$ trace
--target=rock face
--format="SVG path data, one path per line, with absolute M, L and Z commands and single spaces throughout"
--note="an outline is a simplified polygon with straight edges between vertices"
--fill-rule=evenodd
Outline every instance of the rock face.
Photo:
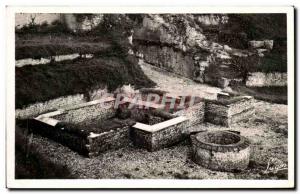
M 226 87 L 231 84 L 231 80 L 235 82 L 241 79 L 245 80 L 244 75 L 239 74 L 244 70 L 250 72 L 259 70 L 260 62 L 251 63 L 247 58 L 257 58 L 270 57 L 274 60 L 278 60 L 276 55 L 284 55 L 286 48 L 282 47 L 279 42 L 285 39 L 284 35 L 279 35 L 277 40 L 273 39 L 275 35 L 262 28 L 276 22 L 274 22 L 274 18 L 265 15 L 260 18 L 255 15 L 246 15 L 208 14 L 140 14 L 140 25 L 134 29 L 133 37 L 132 37 L 137 57 L 143 58 L 146 63 L 162 68 L 166 70 L 192 79 L 198 82 L 204 83 L 208 83 L 222 87 Z M 236 58 L 240 58 L 238 66 L 243 67 L 242 69 L 235 69 L 238 64 L 235 64 Z M 277 22 L 283 29 L 282 22 Z M 249 67 L 254 68 L 254 70 L 248 71 Z M 257 35 L 263 31 L 264 35 Z M 262 21 L 268 20 L 267 24 Z M 245 21 L 250 21 L 251 25 Z M 250 63 L 244 64 L 245 61 Z
M 138 50 L 142 52 L 144 57 L 144 61 L 153 65 L 174 73 L 187 77 L 193 77 L 193 71 L 194 61 L 192 57 L 193 56 L 191 56 L 179 51 L 176 51 L 173 47 L 167 46 L 163 46 L 159 48 L 156 47 L 158 46 L 152 45 L 138 45 Z
M 205 77 L 209 74 L 206 70 L 209 65 L 218 61 L 227 61 L 231 59 L 231 55 L 239 56 L 243 57 L 248 56 L 249 52 L 231 48 L 227 45 L 223 45 L 208 39 L 203 32 L 203 28 L 210 26 L 222 25 L 226 23 L 229 18 L 225 15 L 195 15 L 189 14 L 181 15 L 163 14 L 159 15 L 155 14 L 151 14 L 143 16 L 142 26 L 134 30 L 133 41 L 136 49 L 140 57 L 144 59 L 144 61 L 153 65 L 192 79 L 199 82 L 206 82 Z M 223 62 L 220 62 L 219 66 L 223 66 Z

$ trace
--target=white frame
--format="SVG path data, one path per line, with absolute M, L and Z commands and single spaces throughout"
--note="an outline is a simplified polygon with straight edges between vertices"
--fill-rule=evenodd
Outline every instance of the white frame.
M 37 7 L 28 7 L 8 6 L 6 9 L 6 40 L 6 55 L 7 59 L 6 68 L 6 151 L 6 166 L 7 170 L 6 179 L 6 186 L 9 188 L 98 188 L 110 188 L 114 189 L 121 188 L 186 188 L 262 188 L 293 188 L 295 185 L 295 166 L 294 162 L 295 156 L 295 148 L 294 135 L 295 125 L 294 118 L 295 114 L 294 99 L 295 95 L 294 74 L 294 7 L 290 6 L 280 7 L 257 7 L 253 6 L 243 7 L 219 7 L 221 6 L 201 7 L 57 7 Z M 15 60 L 15 55 L 14 14 L 19 12 L 28 13 L 86 13 L 90 12 L 95 13 L 184 13 L 287 13 L 288 55 L 288 147 L 288 180 L 176 180 L 154 179 L 133 180 L 121 179 L 101 179 L 97 180 L 93 179 L 60 180 L 56 179 L 50 180 L 17 180 L 14 178 L 15 168 L 15 157 L 14 153 L 15 143 L 14 137 L 15 133 L 15 84 L 14 80 L 15 76 L 14 68 Z

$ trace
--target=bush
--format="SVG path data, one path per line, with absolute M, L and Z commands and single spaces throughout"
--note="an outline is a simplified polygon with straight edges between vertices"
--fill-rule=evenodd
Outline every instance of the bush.
M 58 20 L 57 20 L 48 25 L 46 22 L 45 22 L 41 24 L 37 24 L 33 22 L 23 26 L 22 28 L 18 29 L 15 30 L 16 33 L 21 35 L 28 34 L 46 34 L 50 33 L 55 34 L 63 34 L 67 33 L 68 34 L 72 34 L 68 29 L 64 23 Z
M 237 57 L 233 56 L 231 61 L 231 65 L 230 67 L 232 70 L 233 71 L 237 73 L 237 77 L 242 78 L 244 84 L 245 82 L 246 84 L 247 77 L 249 76 L 250 72 L 256 71 L 259 63 L 260 58 L 256 55 L 251 55 L 253 56 L 243 57 Z

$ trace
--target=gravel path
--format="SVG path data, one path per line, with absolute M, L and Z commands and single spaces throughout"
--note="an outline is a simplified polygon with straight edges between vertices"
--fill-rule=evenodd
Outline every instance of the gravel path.
M 216 93 L 220 91 L 222 89 L 205 84 L 200 84 L 190 79 L 178 76 L 174 74 L 160 69 L 146 63 L 145 63 L 141 60 L 139 61 L 140 65 L 145 74 L 156 83 L 157 83 L 157 88 L 163 90 L 167 91 L 173 94 L 182 95 L 193 95 L 202 97 L 208 99 L 212 99 L 216 98 Z

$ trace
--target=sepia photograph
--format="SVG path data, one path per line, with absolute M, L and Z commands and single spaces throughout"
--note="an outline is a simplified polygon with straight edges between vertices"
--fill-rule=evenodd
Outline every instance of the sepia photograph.
M 8 53 L 7 104 L 7 188 L 277 188 L 294 188 L 294 89 L 294 7 L 234 8 L 166 8 L 162 9 L 140 8 L 103 8 L 41 7 L 8 7 Z

